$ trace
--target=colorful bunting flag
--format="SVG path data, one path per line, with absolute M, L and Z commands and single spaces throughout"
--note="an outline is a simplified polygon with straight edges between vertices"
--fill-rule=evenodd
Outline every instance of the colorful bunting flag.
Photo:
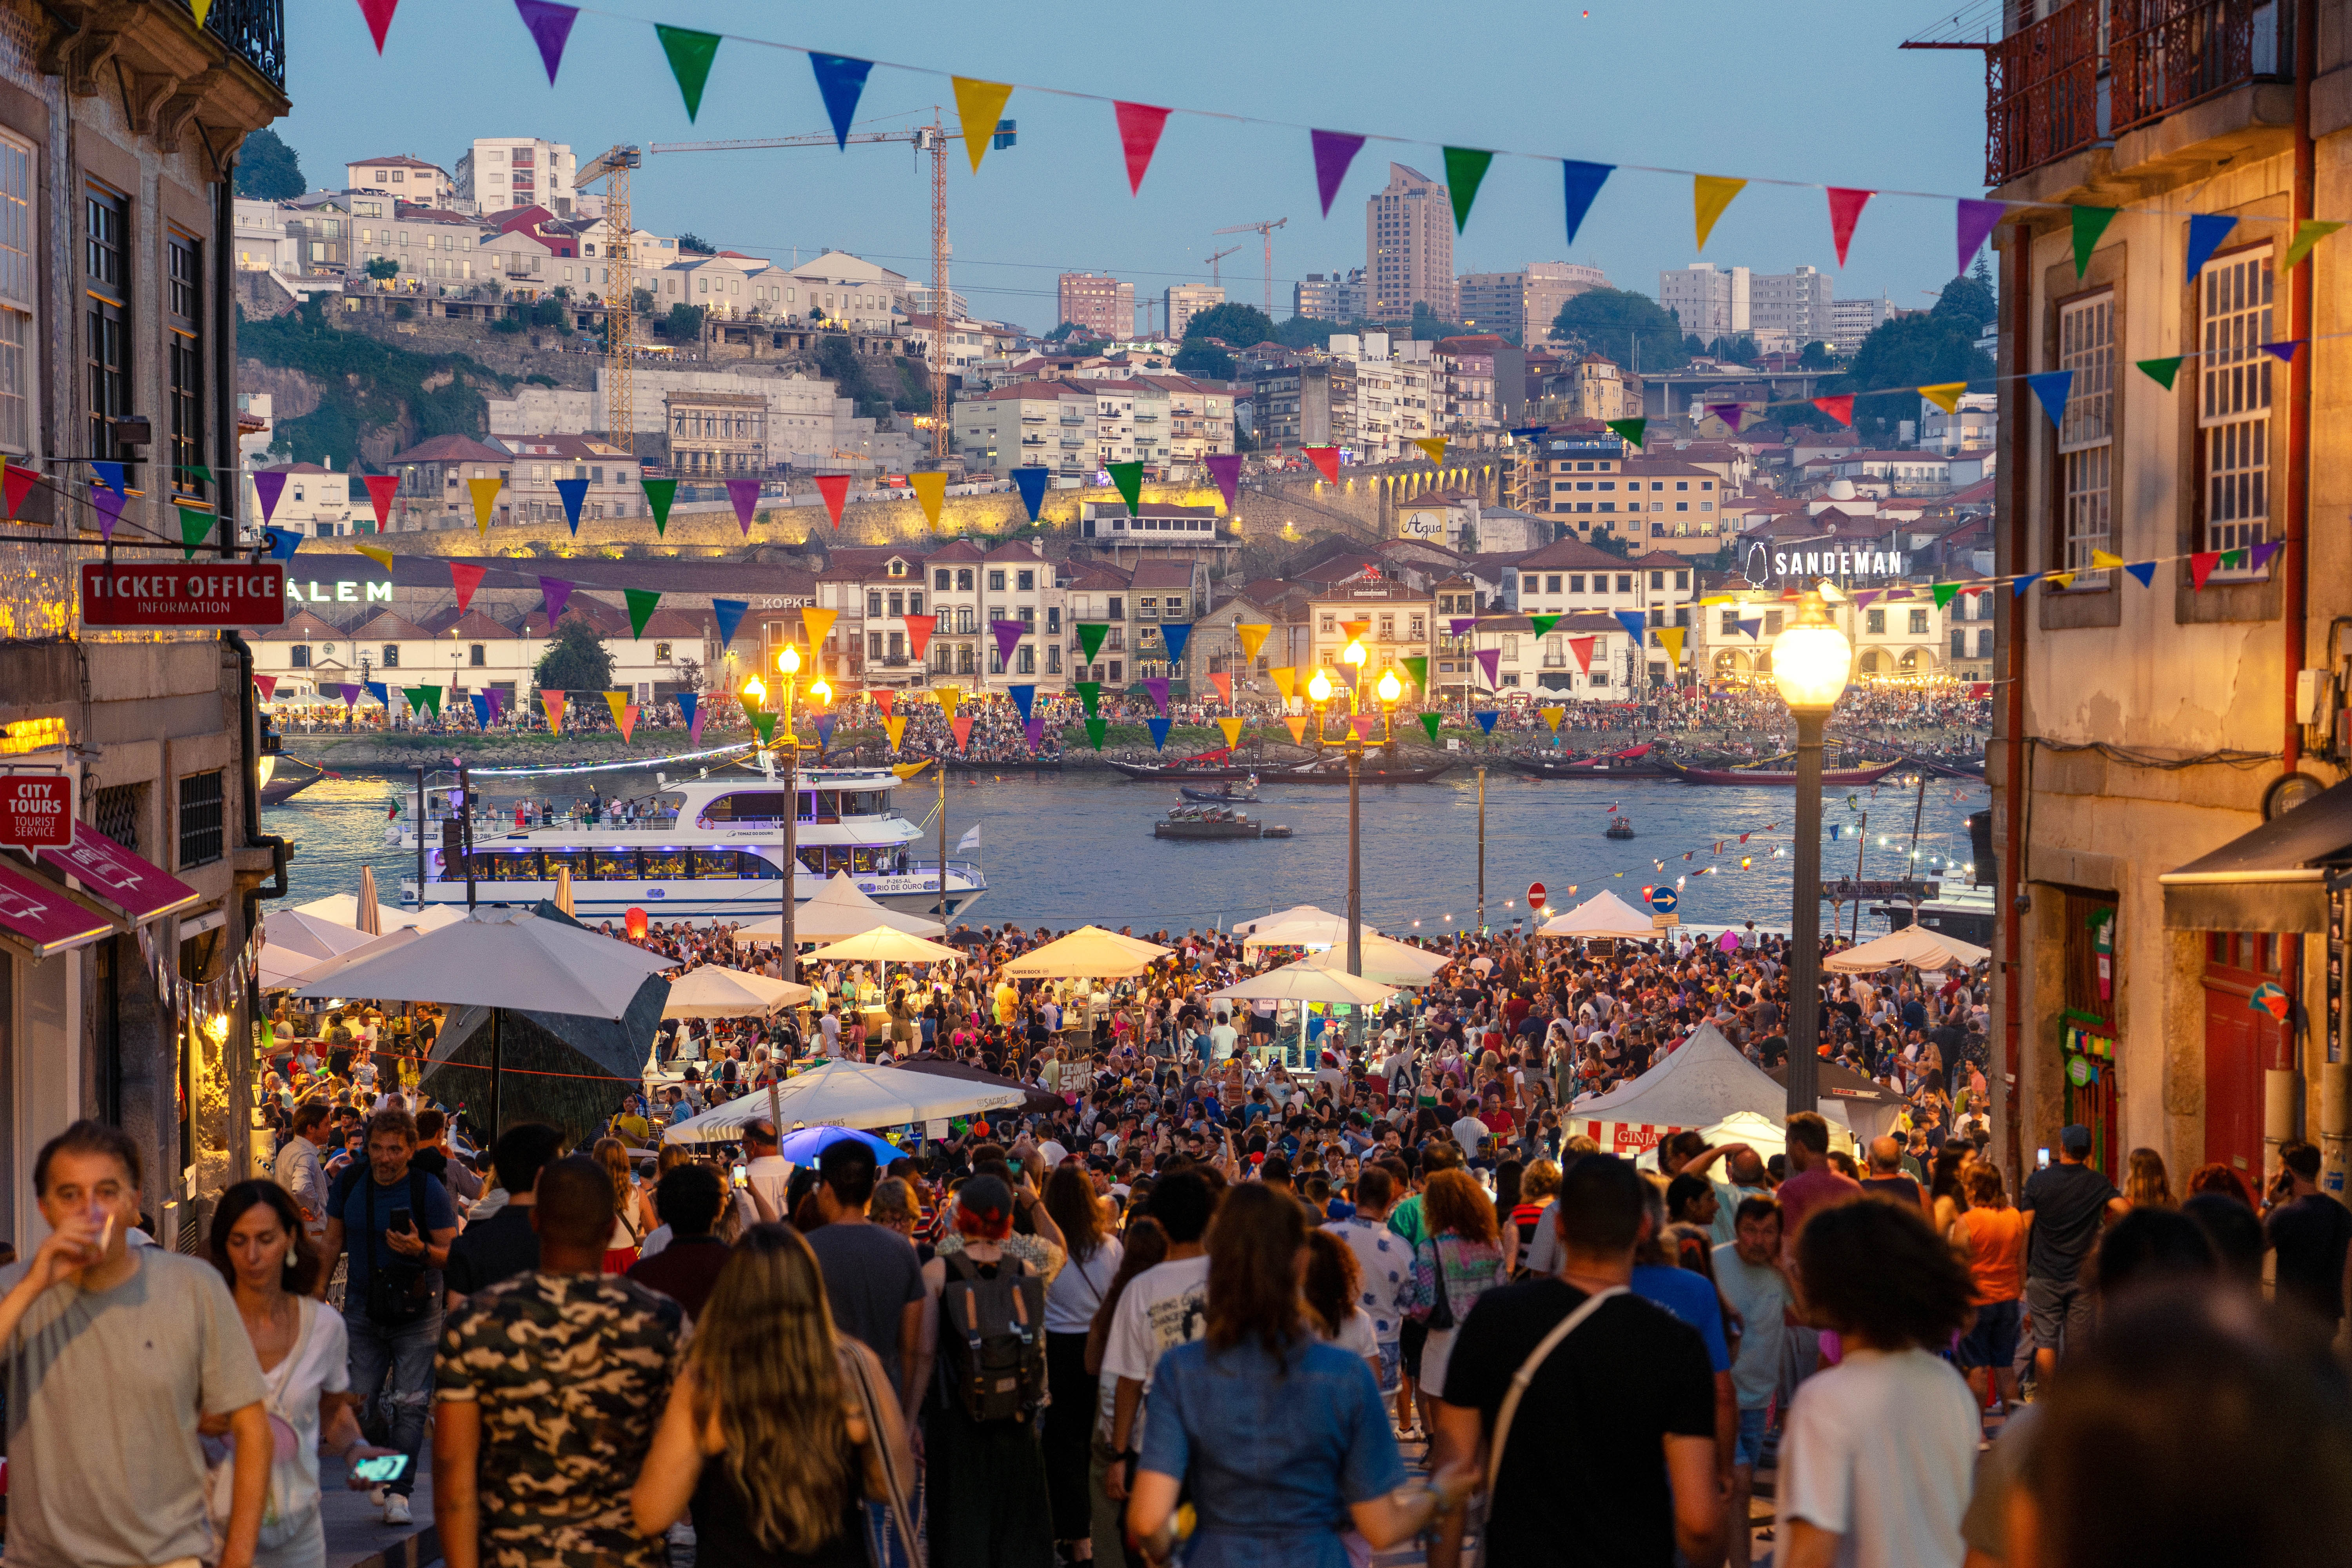
M 2028 589 L 2036 582 L 2040 580 L 2044 574 L 2038 573 L 2018 577 L 2012 584 L 2012 596 L 2021 598 Z
M 494 512 L 497 497 L 505 481 L 494 476 L 469 479 L 467 484 L 477 518 L 478 532 L 486 537 Z
M 0 502 L 4 502 L 5 516 L 12 521 L 17 520 L 24 499 L 38 481 L 37 470 L 20 465 L 5 463 L 5 458 L 0 461 Z
M 1577 658 L 1580 672 L 1589 675 L 1597 642 L 1597 637 L 1589 636 L 1570 638 L 1569 645 L 1572 656 Z
M 1339 479 L 1339 456 L 1338 447 L 1307 447 L 1303 448 L 1304 453 L 1330 482 L 1337 483 Z
M 913 489 L 932 531 L 936 532 L 939 527 L 948 475 L 940 469 L 908 474 L 909 487 Z
M 666 536 L 667 521 L 674 502 L 678 481 L 675 479 L 646 479 L 641 478 L 640 483 L 656 526 L 657 535 Z
M 1297 690 L 1297 671 L 1293 666 L 1269 669 L 1268 673 L 1286 702 L 1295 699 Z
M 2074 258 L 2077 279 L 2085 275 L 2095 247 L 2120 209 L 2076 205 L 2071 208 Z
M 1034 523 L 1039 520 L 1043 498 L 1050 470 L 1041 467 L 1029 466 L 1013 468 L 1012 475 L 1029 521 Z
M 1657 635 L 1661 643 L 1669 655 L 1669 668 L 1678 668 L 1681 663 L 1682 650 L 1685 634 L 1685 628 L 1670 626 L 1660 628 Z
M 837 148 L 844 152 L 856 110 L 872 67 L 872 61 L 814 52 L 809 57 L 820 94 L 835 133 Z
M 2191 553 L 2189 559 L 2193 589 L 2201 591 L 2212 573 L 2221 563 L 2222 552 L 2209 551 Z
M 1228 749 L 1237 746 L 1245 722 L 1243 719 L 1233 717 L 1224 717 L 1215 721 L 1226 740 Z
M 642 639 L 647 621 L 656 606 L 661 596 L 659 590 L 627 588 L 623 591 L 634 639 Z
M 1444 721 L 1444 714 L 1437 712 L 1422 712 L 1419 718 L 1428 736 L 1430 743 L 1433 746 L 1438 742 L 1440 730 Z
M 2192 215 L 2188 221 L 2186 249 L 2186 280 L 2191 287 L 2195 284 L 2205 264 L 2235 226 L 2237 218 L 2225 215 Z
M 1357 617 L 1341 620 L 1338 625 L 1350 641 L 1361 640 L 1370 631 L 1372 624 L 1369 617 Z
M 1083 721 L 1083 727 L 1090 743 L 1098 752 L 1103 750 L 1108 721 L 1099 718 L 1087 718 Z
M 184 541 L 184 559 L 192 559 L 195 550 L 214 531 L 216 521 L 214 514 L 182 506 L 175 509 L 179 517 Z
M 1464 230 L 1479 186 L 1486 174 L 1495 155 L 1493 151 L 1447 146 L 1443 149 L 1443 158 L 1457 234 Z
M 574 584 L 564 580 L 541 575 L 538 580 L 542 590 L 544 610 L 549 620 L 551 632 L 555 622 L 560 619 Z
M 1013 86 L 958 76 L 950 79 L 972 173 L 977 174 Z
M 94 461 L 90 463 L 100 482 L 119 495 L 127 498 L 126 465 L 120 461 Z M 282 473 L 276 476 L 281 489 L 287 477 Z
M 2168 391 L 2173 389 L 2179 370 L 2186 356 L 2171 356 L 2136 362 L 2136 367 Z
M 1948 414 L 1957 413 L 1959 398 L 1966 392 L 1968 384 L 1964 381 L 1918 386 L 1916 391 Z
M 1736 402 L 1725 403 L 1710 403 L 1703 405 L 1706 415 L 1720 419 L 1735 435 L 1738 431 L 1744 414 L 1743 405 Z
M 825 640 L 840 614 L 837 609 L 808 605 L 802 608 L 800 614 L 802 634 L 809 649 L 813 652 Z
M 1407 656 L 1397 660 L 1399 664 L 1405 671 L 1416 689 L 1425 691 L 1427 688 L 1427 668 L 1429 661 L 1425 656 Z
M 1354 157 L 1365 142 L 1365 136 L 1314 129 L 1310 133 L 1318 193 L 1323 215 L 1327 219 L 1332 204 Z
M 2291 269 L 2304 259 L 2319 240 L 2345 226 L 2344 222 L 2307 220 L 2300 224 L 2280 266 L 2282 271 Z
M 388 531 L 391 507 L 400 482 L 396 476 L 362 476 L 362 482 L 368 493 L 380 533 Z
M 743 536 L 748 538 L 761 492 L 761 481 L 754 478 L 726 479 L 725 487 Z
M 1486 735 L 1491 736 L 1496 722 L 1500 716 L 1499 710 L 1477 710 L 1473 712 L 1472 717 Z
M 958 752 L 967 751 L 970 735 L 974 722 L 974 716 L 970 714 L 959 714 L 950 720 L 950 729 L 954 735 Z
M 1295 744 L 1303 744 L 1306 728 L 1308 721 L 1304 715 L 1286 717 L 1285 722 L 1292 736 Z
M 1105 464 L 1105 469 L 1126 503 L 1131 518 L 1139 515 L 1140 489 L 1144 465 L 1139 462 Z
M 826 507 L 834 526 L 837 529 L 841 526 L 845 501 L 850 477 L 846 475 L 819 475 L 814 477 L 814 483 Z
M 1735 623 L 1741 633 L 1751 640 L 1759 640 L 1764 621 L 1760 616 L 1757 617 L 1739 619 Z
M 1045 720 L 1043 714 L 1024 721 L 1023 728 L 1025 741 L 1034 754 L 1041 745 Z
M 1643 612 L 1636 610 L 1620 610 L 1612 613 L 1637 648 L 1643 645 L 1647 628 L 1645 617 Z
M 1026 629 L 1019 620 L 993 619 L 988 625 L 996 645 L 1000 664 L 1006 668 L 1011 668 L 1013 649 L 1017 647 Z
M 453 561 L 447 564 L 457 605 L 461 616 L 467 612 L 471 598 L 478 588 L 485 575 L 485 568 Z
M 578 15 L 578 8 L 544 0 L 515 0 L 518 10 L 541 55 L 551 87 L 554 87 L 568 36 Z
M 1246 658 L 1253 660 L 1256 658 L 1272 628 L 1268 624 L 1237 622 L 1234 626 L 1234 635 Z
M 1076 623 L 1074 628 L 1077 637 L 1082 656 L 1082 662 L 1090 663 L 1095 661 L 1102 647 L 1109 628 L 1108 623 Z
M 1139 194 L 1140 182 L 1148 170 L 1161 136 L 1170 109 L 1124 101 L 1114 101 L 1115 113 L 1132 196 Z
M 1157 710 L 1163 714 L 1168 713 L 1171 682 L 1167 678 L 1150 678 L 1141 681 Z
M 583 479 L 564 479 L 554 481 L 554 487 L 558 491 L 571 533 L 576 537 L 590 480 Z
M 1448 636 L 1458 639 L 1470 634 L 1475 626 L 1476 621 L 1475 617 L 1448 617 Z
M 890 749 L 895 752 L 900 749 L 904 731 L 908 720 L 904 716 L 892 715 L 885 719 L 884 724 Z
M 1088 716 L 1098 715 L 1102 683 L 1095 681 L 1082 681 L 1074 684 L 1074 689 L 1079 695 L 1084 711 Z
M 828 712 L 824 712 L 816 715 L 813 721 L 813 725 L 817 740 L 817 746 L 820 752 L 829 744 L 838 721 L 838 715 Z
M 1931 594 L 1936 608 L 1939 611 L 1946 609 L 1965 585 L 1958 583 L 1937 583 L 1931 585 Z
M 2266 567 L 2271 559 L 2284 548 L 2284 542 L 2273 541 L 2256 544 L 2252 548 L 2250 564 L 2252 570 L 2260 571 Z
M 1571 160 L 1563 160 L 1563 185 L 1566 238 L 1571 246 L 1595 196 L 1613 169 L 1613 165 Z
M 1838 395 L 1811 399 L 1811 405 L 1831 417 L 1842 426 L 1851 427 L 1854 398 L 1853 395 Z
M 607 691 L 604 694 L 612 711 L 615 726 L 622 732 L 625 745 L 632 738 L 634 724 L 638 711 L 635 705 L 627 702 L 627 691 Z
M 387 31 L 399 0 L 358 0 L 380 57 L 383 53 Z
M 280 499 L 289 476 L 281 471 L 260 470 L 253 473 L 251 477 L 265 524 L 272 521 L 275 508 Z M 110 486 L 118 495 L 121 493 L 121 485 Z
M 1713 228 L 1724 212 L 1747 184 L 1746 180 L 1697 174 L 1694 179 L 1694 208 L 1696 236 L 1696 249 L 1703 251 Z
M 1169 662 L 1172 665 L 1180 662 L 1192 629 L 1192 623 L 1163 623 L 1160 629 Z
M 2074 374 L 2072 369 L 2028 374 L 2024 377 L 2033 395 L 2055 425 L 2062 425 Z
M 1147 718 L 1146 722 L 1156 750 L 1163 750 L 1171 726 L 1171 720 L 1166 717 L 1154 716 Z
M 1212 671 L 1207 678 L 1212 685 L 1218 690 L 1221 700 L 1229 706 L 1233 700 L 1233 679 L 1230 673 L 1222 671 Z
M 1607 421 L 1606 427 L 1620 437 L 1626 444 L 1638 449 L 1644 445 L 1647 419 L 1639 417 Z
M 910 657 L 919 661 L 922 658 L 929 641 L 933 634 L 938 617 L 934 615 L 919 616 L 909 615 L 902 618 L 908 636 Z
M 689 729 L 689 735 L 698 743 L 699 731 L 702 719 L 702 710 L 698 694 L 690 691 L 681 691 L 674 697 Z
M 690 123 L 697 119 L 703 92 L 721 38 L 720 35 L 656 24 L 655 30 L 682 95 Z
M 880 710 L 886 718 L 892 715 L 895 710 L 896 692 L 887 688 L 868 693 L 871 699 Z
M 354 545 L 355 551 L 381 566 L 388 573 L 393 569 L 394 553 L 388 549 L 365 545 Z
M 363 688 L 381 705 L 389 710 L 390 686 L 384 681 L 368 681 L 363 683 Z
M 289 561 L 295 556 L 302 542 L 302 536 L 292 528 L 281 529 L 272 527 L 262 531 L 262 541 L 270 559 L 281 562 Z
M 766 710 L 754 710 L 747 714 L 747 720 L 757 734 L 761 744 L 764 748 L 773 744 L 778 714 Z
M 2143 587 L 2151 587 L 2157 563 L 2154 560 L 2127 564 L 2124 569 L 2128 574 L 2137 579 Z
M 1439 437 L 1431 438 L 1414 438 L 1412 443 L 1423 451 L 1433 464 L 1444 464 L 1448 443 L 1447 437 Z
M 2121 568 L 2124 563 L 2121 557 L 2107 552 L 2094 549 L 2091 553 L 2093 569 L 2102 571 Z
M 1958 201 L 1956 276 L 1965 275 L 1986 239 L 2005 216 L 2005 204 L 1999 201 L 1962 198 Z
M 1370 742 L 1372 739 L 1374 730 L 1381 722 L 1378 715 L 1359 713 L 1350 717 L 1349 723 L 1360 742 Z
M 2285 340 L 2261 343 L 2260 347 L 2263 352 L 2290 365 L 2294 363 L 2298 351 L 2303 344 L 2303 340 Z
M 1548 706 L 1538 710 L 1539 716 L 1545 720 L 1551 733 L 1557 737 L 1560 724 L 1567 715 L 1566 708 L 1559 706 Z
M 952 717 L 960 707 L 962 698 L 961 689 L 954 684 L 937 688 L 935 693 L 936 700 L 944 712 Z
M 1532 634 L 1538 637 L 1548 635 L 1564 616 L 1557 614 L 1533 616 L 1529 617 Z
M 92 507 L 99 514 L 100 531 L 104 541 L 110 542 L 127 502 L 123 496 L 103 486 L 94 486 L 90 492 Z
M 1864 207 L 1874 192 L 1857 188 L 1828 187 L 1827 195 L 1834 246 L 1839 266 L 1843 268 L 1847 263 L 1848 251 L 1852 237 Z
M 751 606 L 749 600 L 713 598 L 710 604 L 719 634 L 719 646 L 722 651 L 732 642 L 736 629 Z
M 1473 656 L 1483 670 L 1489 689 L 1494 689 L 1498 688 L 1499 649 L 1476 650 Z
M 1008 693 L 1025 724 L 1032 715 L 1036 689 L 1034 683 L 1009 686 Z

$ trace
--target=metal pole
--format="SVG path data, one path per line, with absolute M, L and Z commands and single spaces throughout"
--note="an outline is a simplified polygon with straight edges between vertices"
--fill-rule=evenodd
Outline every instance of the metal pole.
M 416 783 L 415 805 L 413 826 L 416 840 L 416 865 L 417 907 L 420 912 L 425 908 L 426 866 L 425 830 L 428 820 L 425 785 L 425 769 L 420 766 L 415 769 Z M 355 915 L 362 913 L 355 910 Z
M 472 913 L 477 906 L 476 866 L 473 860 L 472 806 L 468 765 L 461 759 L 458 764 L 459 804 L 468 912 Z
M 1856 895 L 1849 940 L 1858 942 L 1858 922 L 1861 901 L 1860 884 L 1864 875 L 1864 863 L 1866 851 L 1868 814 L 1864 811 L 1861 816 L 1861 826 L 1857 840 Z
M 1351 725 L 1351 737 L 1346 748 L 1349 785 L 1349 816 L 1348 973 L 1358 976 L 1361 974 L 1360 868 L 1360 842 L 1359 805 L 1360 764 L 1362 753 L 1361 737 Z
M 502 1009 L 492 1007 L 490 1015 L 491 1046 L 490 1121 L 489 1135 L 493 1144 L 501 1131 L 503 1054 L 501 1026 Z
M 938 869 L 939 884 L 938 917 L 944 927 L 948 918 L 948 905 L 945 890 L 947 869 L 945 794 L 944 783 L 946 771 L 943 752 L 935 762 L 938 772 L 939 790 L 938 829 L 939 860 Z
M 1477 771 L 1477 921 L 1482 931 L 1485 925 L 1485 862 L 1486 766 L 1482 763 Z
M 783 879 L 780 907 L 780 930 L 781 944 L 779 978 L 789 984 L 796 979 L 796 950 L 795 932 L 797 860 L 797 738 L 793 727 L 793 711 L 795 680 L 788 679 L 785 684 L 784 722 L 786 742 L 785 757 L 786 807 L 783 823 Z
M 1821 863 L 1822 741 L 1827 711 L 1793 710 L 1797 726 L 1796 844 L 1790 973 L 1790 1018 L 1787 1113 L 1815 1110 L 1817 1101 L 1819 1009 L 1819 908 Z

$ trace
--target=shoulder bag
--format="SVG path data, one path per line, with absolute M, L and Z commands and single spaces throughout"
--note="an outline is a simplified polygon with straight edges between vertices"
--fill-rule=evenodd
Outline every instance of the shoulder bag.
M 898 1474 L 886 1436 L 877 1396 L 871 1384 L 866 1360 L 845 1345 L 840 1350 L 842 1363 L 856 1390 L 876 1459 L 884 1477 L 891 1527 L 899 1539 L 905 1561 L 917 1568 L 924 1568 L 924 1541 L 915 1523 L 915 1512 L 909 1491 L 911 1479 Z M 877 1559 L 887 1563 L 890 1559 L 887 1553 L 877 1549 Z
M 1557 1325 L 1536 1346 L 1514 1373 L 1498 1409 L 1481 1490 L 1472 1505 L 1467 1529 L 1477 1537 L 1476 1568 L 1487 1568 L 1492 1560 L 1487 1550 L 1488 1534 L 1486 1528 L 1504 1455 L 1517 1411 L 1534 1376 L 1555 1351 L 1609 1299 L 1628 1294 L 1628 1287 L 1617 1286 L 1591 1294 Z

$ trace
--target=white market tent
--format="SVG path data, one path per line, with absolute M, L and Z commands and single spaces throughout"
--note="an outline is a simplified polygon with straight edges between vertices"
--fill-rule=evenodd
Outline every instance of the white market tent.
M 826 961 L 837 963 L 933 963 L 960 961 L 963 955 L 961 950 L 937 943 L 893 928 L 883 926 L 834 942 L 803 955 L 806 962 Z
M 1834 973 L 1868 973 L 1900 965 L 1927 972 L 1955 967 L 1969 969 L 1990 958 L 1989 951 L 1944 934 L 1925 930 L 1915 923 L 1824 958 L 1822 967 Z
M 1610 891 L 1604 891 L 1537 928 L 1537 936 L 1558 938 L 1607 938 L 1646 941 L 1659 938 L 1662 933 L 1654 926 L 1651 916 L 1637 910 Z
M 1089 924 L 1008 962 L 999 969 L 999 974 L 1011 979 L 1066 978 L 1120 978 L 1140 974 L 1155 961 L 1171 953 L 1170 949 Z
M 1417 987 L 1433 983 L 1450 961 L 1444 954 L 1391 939 L 1367 929 L 1360 941 L 1360 969 L 1363 977 L 1386 985 Z M 1344 973 L 1348 964 L 1344 929 L 1339 942 L 1306 961 L 1318 968 Z
M 677 1123 L 666 1132 L 666 1142 L 734 1141 L 750 1121 L 772 1116 L 781 1131 L 803 1126 L 835 1125 L 861 1129 L 904 1125 L 1021 1106 L 1027 1095 L 1018 1085 L 1002 1085 L 835 1059 L 790 1079 L 771 1090 L 755 1091 Z
M 673 980 L 661 1015 L 666 1018 L 693 1018 L 764 1016 L 783 1006 L 797 1005 L 809 999 L 811 988 L 768 976 L 707 964 Z
M 1266 946 L 1319 946 L 1345 942 L 1349 925 L 1344 915 L 1335 915 L 1316 906 L 1304 905 L 1279 911 L 1255 920 L 1238 922 L 1232 930 L 1244 937 L 1244 950 Z
M 1261 973 L 1212 993 L 1209 1000 L 1268 1001 L 1326 1005 L 1376 1005 L 1395 994 L 1393 987 L 1367 977 L 1352 976 L 1344 972 L 1344 962 L 1337 968 L 1302 961 Z
M 845 872 L 836 872 L 816 892 L 795 906 L 793 927 L 795 942 L 832 942 L 860 935 L 882 926 L 922 938 L 944 935 L 944 923 L 924 915 L 890 909 L 861 891 Z M 781 940 L 781 915 L 772 915 L 737 929 L 736 943 L 772 942 Z
M 1779 1125 L 1785 1111 L 1788 1092 L 1710 1025 L 1702 1025 L 1687 1040 L 1632 1081 L 1603 1094 L 1580 1100 L 1561 1116 L 1563 1135 L 1590 1135 L 1605 1153 L 1632 1154 L 1682 1131 L 1706 1129 L 1740 1111 L 1756 1113 Z

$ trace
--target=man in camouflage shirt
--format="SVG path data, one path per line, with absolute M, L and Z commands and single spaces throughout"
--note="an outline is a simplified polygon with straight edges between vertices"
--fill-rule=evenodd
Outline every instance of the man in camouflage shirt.
M 574 1155 L 544 1167 L 530 1213 L 541 1247 L 541 1268 L 482 1289 L 448 1318 L 436 1363 L 433 1497 L 442 1551 L 450 1568 L 661 1568 L 667 1562 L 666 1540 L 639 1538 L 632 1527 L 628 1496 L 652 1440 L 681 1359 L 682 1310 L 676 1302 L 631 1281 L 599 1272 L 615 1207 L 611 1177 L 593 1159 Z

